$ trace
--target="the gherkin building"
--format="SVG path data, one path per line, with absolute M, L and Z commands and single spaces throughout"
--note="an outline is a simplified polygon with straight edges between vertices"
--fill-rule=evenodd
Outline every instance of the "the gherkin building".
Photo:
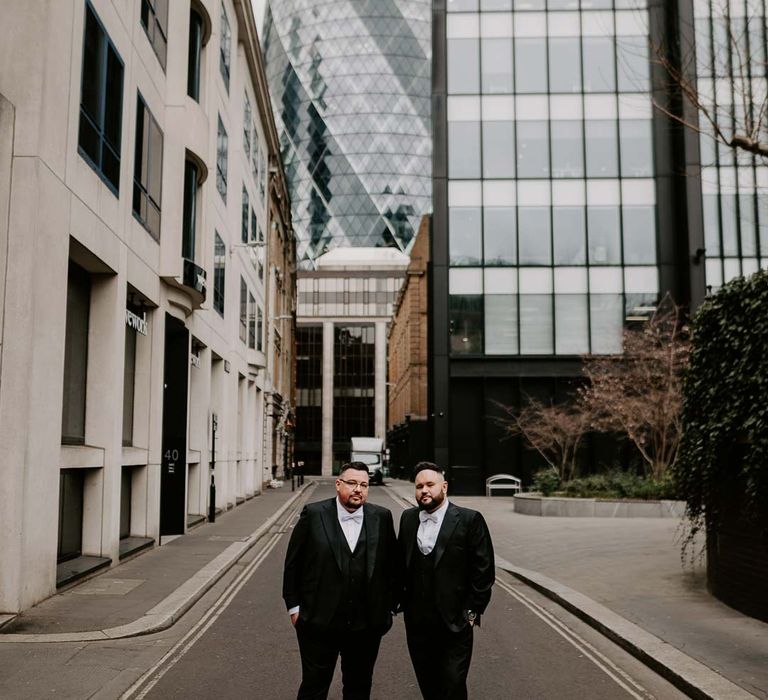
M 307 269 L 318 256 L 338 246 L 390 246 L 408 252 L 422 215 L 431 210 L 430 40 L 431 36 L 431 4 L 429 0 L 268 0 L 264 28 L 264 50 L 268 78 L 292 200 L 292 211 L 300 267 Z

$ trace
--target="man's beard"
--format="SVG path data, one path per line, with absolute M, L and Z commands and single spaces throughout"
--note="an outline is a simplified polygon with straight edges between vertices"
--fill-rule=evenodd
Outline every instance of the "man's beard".
M 346 500 L 340 499 L 344 507 L 349 510 L 356 510 L 363 506 L 363 500 L 361 499 L 358 501 L 351 501 L 351 496 L 347 496 Z
M 417 504 L 419 509 L 424 511 L 431 512 L 439 508 L 445 499 L 445 495 L 443 491 L 440 491 L 437 495 L 432 498 L 432 500 L 427 503 L 423 503 L 420 499 Z

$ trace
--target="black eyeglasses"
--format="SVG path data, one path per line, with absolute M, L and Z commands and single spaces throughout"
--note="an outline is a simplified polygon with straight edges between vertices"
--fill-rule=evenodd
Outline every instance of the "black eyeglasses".
M 369 488 L 369 484 L 364 482 L 358 482 L 353 480 L 349 480 L 339 479 L 340 482 L 346 485 L 353 490 L 357 489 L 358 487 L 362 490 L 366 490 Z

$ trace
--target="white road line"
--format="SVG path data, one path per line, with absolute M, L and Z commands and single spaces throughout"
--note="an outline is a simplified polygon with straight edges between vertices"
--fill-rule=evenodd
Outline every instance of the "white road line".
M 149 669 L 129 688 L 120 696 L 120 700 L 142 700 L 172 667 L 182 658 L 218 619 L 231 603 L 256 570 L 270 554 L 282 536 L 282 533 L 275 533 L 269 540 L 265 547 L 243 570 L 229 585 L 219 599 L 183 637 L 157 662 Z M 289 515 L 285 523 L 291 523 L 300 511 L 297 506 Z
M 629 694 L 637 700 L 653 700 L 654 696 L 639 684 L 627 673 L 547 610 L 523 594 L 513 589 L 509 584 L 497 577 L 496 584 L 524 605 L 588 658 L 599 668 L 610 677 Z

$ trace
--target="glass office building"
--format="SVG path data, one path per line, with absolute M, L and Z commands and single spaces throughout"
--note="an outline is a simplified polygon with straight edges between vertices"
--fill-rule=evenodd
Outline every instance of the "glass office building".
M 681 92 L 661 71 L 655 53 L 679 42 L 683 53 L 683 72 L 721 114 L 739 120 L 736 92 L 736 64 L 723 36 L 741 36 L 755 50 L 748 85 L 754 96 L 765 95 L 765 2 L 731 2 L 729 13 L 717 15 L 718 2 L 683 0 L 671 8 L 641 0 L 451 0 L 435 6 L 433 36 L 434 195 L 430 399 L 436 461 L 452 469 L 455 488 L 478 493 L 486 476 L 505 471 L 527 479 L 535 466 L 531 453 L 512 441 L 504 441 L 493 419 L 500 405 L 519 406 L 529 396 L 560 399 L 572 392 L 580 372 L 580 355 L 621 352 L 625 322 L 647 313 L 664 293 L 695 308 L 707 292 L 732 276 L 756 270 L 768 253 L 765 220 L 768 209 L 757 193 L 766 176 L 765 164 L 727 148 L 713 148 L 713 140 L 671 120 L 653 104 L 674 110 Z M 616 461 L 620 457 L 594 439 L 589 446 L 591 463 Z M 698 113 L 684 103 L 684 118 L 695 123 Z
M 337 246 L 394 247 L 407 253 L 422 215 L 431 207 L 430 66 L 430 2 L 426 0 L 370 0 L 366 2 L 309 0 L 281 0 L 268 3 L 265 16 L 264 45 L 268 78 L 281 139 L 283 161 L 289 183 L 300 268 L 311 269 L 316 258 Z

